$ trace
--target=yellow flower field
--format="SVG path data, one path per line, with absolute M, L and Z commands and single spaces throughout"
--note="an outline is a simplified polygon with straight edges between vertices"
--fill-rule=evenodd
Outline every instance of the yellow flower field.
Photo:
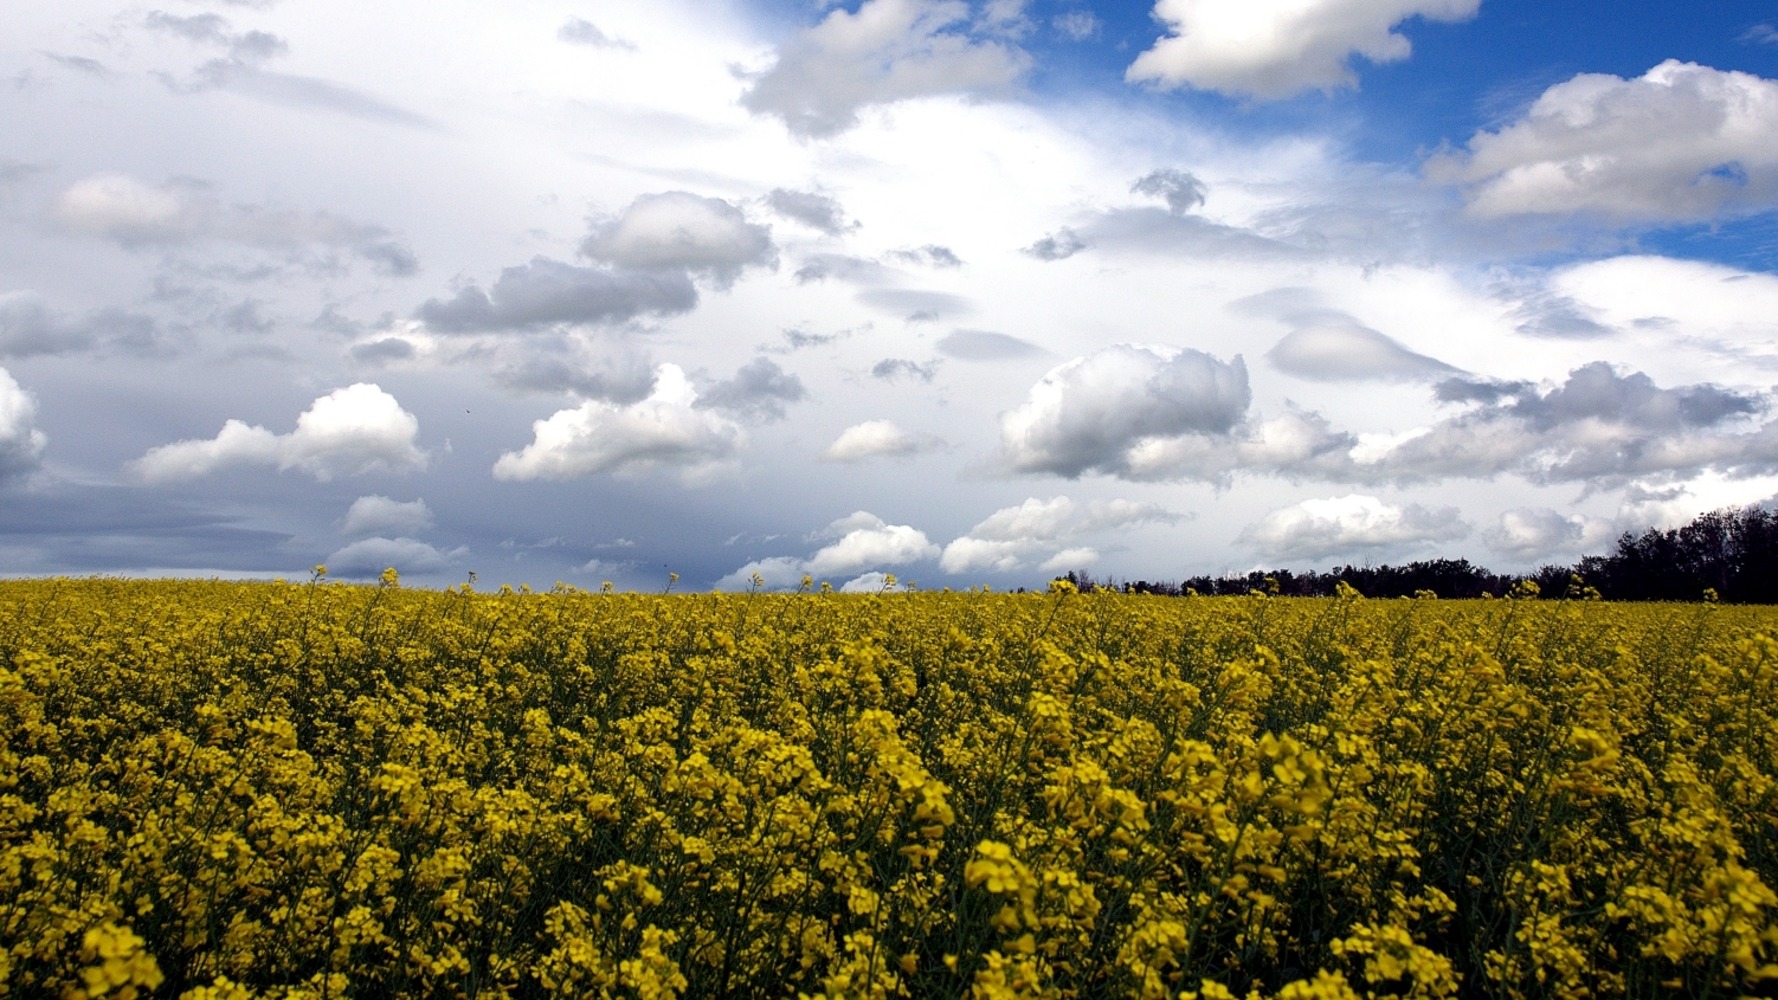
M 0 583 L 0 994 L 18 997 L 695 996 L 1617 997 L 1774 995 L 1778 971 L 1778 610 L 1587 602 L 1138 597 L 1107 594 L 639 595 L 428 592 L 332 585 L 51 580 Z

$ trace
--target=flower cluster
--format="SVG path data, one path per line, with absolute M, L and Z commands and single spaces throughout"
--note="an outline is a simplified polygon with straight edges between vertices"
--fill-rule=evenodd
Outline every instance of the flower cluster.
M 247 998 L 418 995 L 778 996 L 1555 997 L 1771 994 L 1778 970 L 1778 617 L 1764 608 L 1567 602 L 1240 598 L 1167 599 L 1093 592 L 667 595 L 435 592 L 328 584 L 320 575 L 304 584 L 0 580 L 0 996 Z

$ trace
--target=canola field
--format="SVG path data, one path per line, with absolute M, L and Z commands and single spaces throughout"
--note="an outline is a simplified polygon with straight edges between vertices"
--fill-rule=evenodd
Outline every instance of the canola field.
M 1167 598 L 1071 593 L 641 595 L 421 592 L 386 586 L 45 580 L 0 582 L 0 994 L 15 997 L 717 996 L 1006 997 L 1729 997 L 1778 991 L 1778 610 L 1529 600 Z

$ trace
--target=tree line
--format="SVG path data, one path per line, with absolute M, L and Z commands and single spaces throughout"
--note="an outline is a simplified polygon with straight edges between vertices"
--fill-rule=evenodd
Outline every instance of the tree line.
M 1778 513 L 1759 505 L 1706 512 L 1682 527 L 1622 533 L 1609 555 L 1587 555 L 1571 566 L 1548 564 L 1527 575 L 1499 574 L 1464 559 L 1430 559 L 1398 565 L 1344 565 L 1325 572 L 1281 569 L 1215 577 L 1200 575 L 1172 581 L 1096 579 L 1075 570 L 1062 577 L 1084 591 L 1102 588 L 1174 596 L 1201 595 L 1243 595 L 1255 591 L 1283 596 L 1330 596 L 1342 582 L 1368 597 L 1408 597 L 1429 594 L 1442 598 L 1505 597 L 1523 581 L 1531 581 L 1543 598 L 1599 597 L 1614 600 L 1689 601 L 1711 599 L 1737 603 L 1778 603 Z

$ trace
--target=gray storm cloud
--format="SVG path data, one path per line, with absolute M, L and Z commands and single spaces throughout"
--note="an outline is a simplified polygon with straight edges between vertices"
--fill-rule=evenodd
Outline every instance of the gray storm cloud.
M 768 193 L 765 200 L 768 207 L 779 215 L 800 223 L 829 236 L 838 236 L 858 227 L 859 223 L 847 220 L 844 208 L 836 199 L 819 193 L 777 188 Z
M 129 354 L 148 354 L 159 349 L 162 335 L 155 320 L 144 314 L 115 309 L 103 309 L 79 316 L 70 316 L 51 309 L 40 296 L 25 292 L 0 295 L 0 357 L 24 357 L 36 355 L 63 355 L 102 349 L 113 349 Z
M 646 314 L 667 315 L 690 311 L 698 302 L 698 292 L 686 273 L 619 270 L 574 265 L 540 256 L 525 264 L 506 268 L 487 291 L 471 284 L 449 299 L 429 299 L 415 313 L 432 330 L 442 333 L 477 333 L 538 328 L 558 324 L 607 324 L 624 322 Z
M 1525 383 L 1492 383 L 1455 379 L 1438 386 L 1440 399 L 1473 402 L 1473 409 L 1433 425 L 1387 451 L 1367 466 L 1365 475 L 1377 480 L 1409 481 L 1450 476 L 1485 478 L 1513 472 L 1535 482 L 1621 483 L 1642 475 L 1696 475 L 1708 470 L 1736 476 L 1756 475 L 1778 470 L 1778 425 L 1767 423 L 1747 430 L 1741 427 L 1769 407 L 1769 399 L 1707 384 L 1662 388 L 1641 371 L 1621 375 L 1603 361 L 1575 368 L 1562 383 L 1544 391 Z
M 1160 168 L 1133 182 L 1130 192 L 1145 194 L 1162 198 L 1166 203 L 1170 212 L 1176 215 L 1182 215 L 1202 205 L 1206 200 L 1207 186 L 1192 174 L 1173 168 Z
M 704 389 L 694 406 L 717 410 L 758 422 L 781 420 L 786 416 L 786 405 L 807 399 L 808 391 L 800 379 L 768 358 L 757 358 L 743 366 L 730 378 L 719 381 Z

